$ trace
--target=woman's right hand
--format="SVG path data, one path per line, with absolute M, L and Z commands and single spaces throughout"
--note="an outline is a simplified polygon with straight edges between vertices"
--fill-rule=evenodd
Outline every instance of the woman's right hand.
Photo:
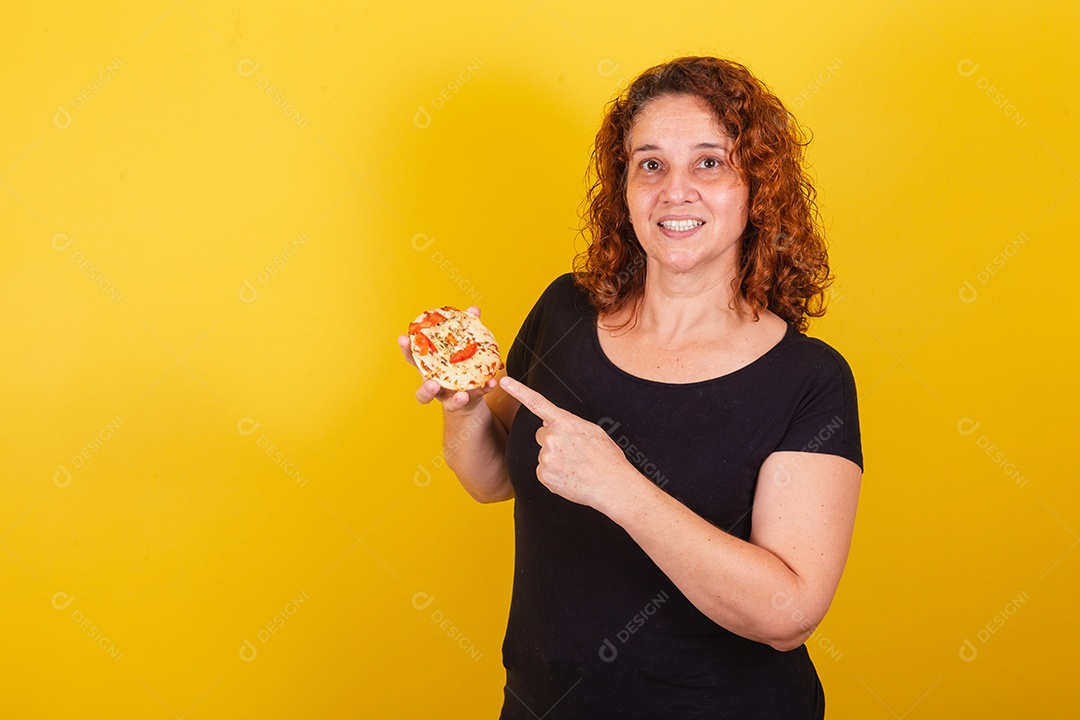
M 415 393 L 417 400 L 423 404 L 427 404 L 434 400 L 438 400 L 446 412 L 457 412 L 462 410 L 471 411 L 477 408 L 483 401 L 483 397 L 492 391 L 497 385 L 497 379 L 491 379 L 483 387 L 465 391 L 456 391 L 444 388 L 436 381 L 432 379 L 425 379 Z M 402 335 L 398 337 L 399 347 L 406 361 L 416 367 L 411 350 L 411 341 L 408 335 Z M 471 305 L 466 311 L 478 318 L 480 315 L 480 308 Z

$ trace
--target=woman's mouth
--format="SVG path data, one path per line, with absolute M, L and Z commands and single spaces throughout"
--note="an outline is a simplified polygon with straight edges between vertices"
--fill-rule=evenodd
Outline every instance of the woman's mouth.
M 682 233 L 699 228 L 705 224 L 705 220 L 662 220 L 656 224 L 664 229 L 673 232 Z

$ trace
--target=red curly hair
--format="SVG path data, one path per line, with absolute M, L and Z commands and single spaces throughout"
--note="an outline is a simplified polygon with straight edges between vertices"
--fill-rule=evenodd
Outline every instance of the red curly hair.
M 635 307 L 644 295 L 646 257 L 633 229 L 626 199 L 630 133 L 638 115 L 651 100 L 668 95 L 698 96 L 714 111 L 721 126 L 734 139 L 729 160 L 749 183 L 749 216 L 740 243 L 737 276 L 732 285 L 736 298 L 745 300 L 757 321 L 759 311 L 766 308 L 805 332 L 809 318 L 825 315 L 825 291 L 832 282 L 826 246 L 815 201 L 816 192 L 804 168 L 803 150 L 809 142 L 795 118 L 774 94 L 742 64 L 713 57 L 682 57 L 646 70 L 610 103 L 596 138 L 590 164 L 591 186 L 586 197 L 582 232 L 589 244 L 575 259 L 576 280 L 600 314 L 610 315 L 628 306 Z

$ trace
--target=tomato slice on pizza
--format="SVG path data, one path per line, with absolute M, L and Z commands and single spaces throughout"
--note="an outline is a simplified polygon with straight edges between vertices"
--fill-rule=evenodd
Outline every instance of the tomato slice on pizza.
M 443 387 L 459 391 L 483 387 L 503 366 L 498 346 L 493 335 L 476 316 L 451 306 L 425 311 L 408 326 L 412 356 L 424 377 L 434 379 Z

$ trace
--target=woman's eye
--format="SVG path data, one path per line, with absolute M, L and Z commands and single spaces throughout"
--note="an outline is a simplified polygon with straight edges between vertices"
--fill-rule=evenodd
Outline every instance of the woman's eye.
M 719 159 L 715 158 L 706 158 L 701 161 L 700 165 L 706 169 L 716 169 L 721 167 L 721 163 Z
M 653 159 L 649 159 L 642 162 L 641 166 L 645 171 L 653 172 L 658 170 L 662 167 L 659 162 Z

